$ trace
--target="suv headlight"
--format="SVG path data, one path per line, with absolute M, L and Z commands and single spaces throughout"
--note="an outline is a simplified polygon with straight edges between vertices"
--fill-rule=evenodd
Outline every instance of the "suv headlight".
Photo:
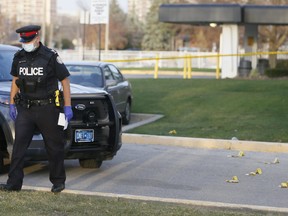
M 10 97 L 9 95 L 0 95 L 0 104 L 9 105 Z

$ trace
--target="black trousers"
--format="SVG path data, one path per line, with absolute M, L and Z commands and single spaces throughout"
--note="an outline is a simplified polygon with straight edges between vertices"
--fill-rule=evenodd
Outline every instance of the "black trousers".
M 23 182 L 24 174 L 23 169 L 25 152 L 30 144 L 36 127 L 39 129 L 43 137 L 46 149 L 48 156 L 50 175 L 50 180 L 52 184 L 58 184 L 65 183 L 66 177 L 64 165 L 64 146 L 65 142 L 64 137 L 63 127 L 58 126 L 58 119 L 60 110 L 53 104 L 47 104 L 49 105 L 37 106 L 32 106 L 28 109 L 21 106 L 17 106 L 17 110 L 18 114 L 15 123 L 15 140 L 13 148 L 10 168 L 8 176 L 7 184 L 10 184 L 20 189 L 21 189 Z

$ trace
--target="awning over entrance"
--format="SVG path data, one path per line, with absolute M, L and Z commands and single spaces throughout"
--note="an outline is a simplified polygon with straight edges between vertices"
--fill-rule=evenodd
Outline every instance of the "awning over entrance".
M 241 6 L 237 4 L 164 4 L 160 6 L 159 13 L 159 21 L 162 22 L 178 23 L 195 24 L 224 23 L 228 24 L 229 23 L 241 23 Z
M 159 21 L 162 22 L 178 23 L 187 24 L 207 24 L 211 23 L 226 24 L 241 24 L 274 25 L 288 25 L 288 6 L 278 6 L 270 5 L 266 6 L 260 5 L 250 5 L 228 4 L 164 4 L 160 6 L 159 13 Z
M 248 5 L 242 6 L 243 8 L 243 18 L 242 16 L 243 23 L 247 24 L 268 25 L 287 25 L 288 23 L 288 6 L 274 6 L 270 5 L 270 6 L 249 5 Z
M 239 42 L 238 37 L 238 25 L 244 25 L 245 27 L 244 44 L 245 52 L 255 52 L 257 49 L 258 25 L 288 25 L 288 6 L 284 5 L 279 6 L 271 5 L 250 5 L 228 4 L 162 4 L 159 9 L 159 21 L 163 22 L 179 24 L 210 25 L 212 24 L 221 25 L 222 29 L 222 33 L 220 39 L 220 43 L 219 52 L 226 55 L 238 53 L 238 46 Z M 222 78 L 232 78 L 237 76 L 237 66 L 240 60 L 236 57 L 231 55 L 230 57 L 226 57 L 221 59 Z M 253 68 L 256 64 L 256 56 L 247 58 L 252 61 Z

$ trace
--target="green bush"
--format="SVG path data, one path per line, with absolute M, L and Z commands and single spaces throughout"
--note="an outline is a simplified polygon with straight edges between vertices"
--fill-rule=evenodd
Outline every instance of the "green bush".
M 75 48 L 74 45 L 71 40 L 67 39 L 63 38 L 65 39 L 62 39 L 61 43 L 62 41 L 62 49 L 74 49 Z
M 288 76 L 288 67 L 284 68 L 280 68 L 268 69 L 265 70 L 265 75 L 271 78 L 282 77 Z
M 277 60 L 276 67 L 276 68 L 281 69 L 288 69 L 288 60 Z

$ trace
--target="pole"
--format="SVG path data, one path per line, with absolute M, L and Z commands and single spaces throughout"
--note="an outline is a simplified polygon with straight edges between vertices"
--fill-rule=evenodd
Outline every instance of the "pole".
M 83 43 L 82 48 L 83 46 L 82 55 L 82 60 L 85 60 L 85 47 L 86 39 L 85 41 L 86 35 L 86 24 L 84 21 L 83 30 Z
M 98 36 L 99 40 L 99 44 L 98 42 L 99 46 L 99 61 L 101 61 L 101 24 L 99 24 L 99 29 L 98 34 L 99 34 Z
M 42 29 L 42 35 L 41 33 L 42 39 L 41 39 L 43 43 L 43 44 L 47 44 L 45 43 L 46 37 L 46 1 L 42 1 L 44 2 L 43 9 L 43 16 L 44 14 L 42 22 L 42 27 L 41 31 Z
M 105 50 L 106 52 L 109 48 L 109 21 L 106 25 L 105 41 Z

